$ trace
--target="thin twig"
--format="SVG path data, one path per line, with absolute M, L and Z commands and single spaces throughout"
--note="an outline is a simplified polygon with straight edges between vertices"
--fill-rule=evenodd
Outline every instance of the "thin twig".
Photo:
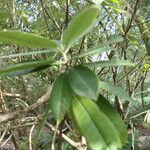
M 40 0 L 41 5 L 44 18 L 46 24 L 49 34 L 50 36 L 51 34 L 51 33 L 48 22 L 46 16 L 44 7 L 43 0 Z M 51 36 L 50 37 L 51 39 Z
M 135 150 L 135 136 L 134 131 L 135 129 L 133 123 L 130 121 L 131 126 L 132 130 L 132 150 Z
M 31 128 L 30 130 L 29 137 L 29 150 L 32 150 L 32 137 L 33 131 L 35 127 L 35 123 Z
M 146 110 L 146 111 L 140 113 L 135 115 L 130 118 L 131 119 L 138 117 L 148 112 L 149 111 L 150 111 L 150 110 Z
M 12 133 L 2 144 L 0 147 L 2 148 L 11 138 L 12 137 Z
M 0 146 L 6 134 L 8 126 L 8 123 L 0 139 Z
M 65 28 L 67 28 L 69 20 L 69 0 L 66 0 L 66 17 L 65 24 Z
M 55 150 L 55 143 L 56 139 L 57 131 L 59 127 L 60 122 L 57 121 L 57 122 L 54 133 L 52 141 L 52 148 L 51 146 L 52 150 Z
M 83 147 L 82 143 L 78 142 L 76 142 L 71 139 L 67 136 L 65 134 L 61 133 L 61 136 L 65 141 L 78 150 L 83 150 L 83 148 L 81 147 Z M 60 132 L 59 130 L 55 130 L 57 129 L 52 125 L 50 123 L 46 122 L 45 126 L 46 124 L 46 128 L 47 126 L 51 131 L 55 132 L 56 131 L 59 136 Z M 85 145 L 84 144 L 84 146 L 85 146 Z
M 11 93 L 5 93 L 4 91 L 3 96 L 8 97 L 15 98 L 19 98 L 25 100 L 27 98 L 20 95 L 21 94 Z
M 144 83 L 147 75 L 147 71 L 146 71 L 143 76 L 143 78 L 141 84 L 141 96 L 142 106 L 144 109 L 144 97 L 142 91 L 144 91 Z
M 136 15 L 137 10 L 139 3 L 140 5 L 141 0 L 136 0 L 136 3 L 134 9 L 132 13 L 132 16 L 129 22 L 129 24 L 125 32 L 125 37 L 131 28 L 132 26 L 132 23 Z
M 35 124 L 36 123 L 25 123 L 27 124 L 13 126 L 8 127 L 7 130 L 9 130 L 21 128 L 28 126 L 31 126 Z M 5 128 L 0 128 L 0 132 L 5 130 Z
M 61 34 L 62 34 L 60 29 L 59 26 L 56 21 L 51 14 L 47 11 L 45 7 L 43 7 L 44 10 L 48 17 L 51 19 L 58 30 L 61 36 Z
M 8 113 L 3 115 L 0 115 L 0 124 L 1 124 L 8 121 L 15 119 L 13 118 L 18 118 L 22 116 L 20 115 L 24 115 L 27 114 L 27 113 L 32 111 L 39 107 L 40 105 L 40 107 L 45 103 L 46 103 L 49 98 L 50 98 L 51 89 L 50 86 L 47 90 L 46 94 L 42 96 L 42 97 L 37 100 L 37 102 L 36 102 L 30 106 L 26 108 L 25 108 L 22 110 L 17 110 L 13 112 Z

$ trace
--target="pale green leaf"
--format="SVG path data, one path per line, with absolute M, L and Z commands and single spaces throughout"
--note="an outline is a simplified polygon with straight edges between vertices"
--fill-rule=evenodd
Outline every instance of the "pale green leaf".
M 71 114 L 73 119 L 74 124 L 78 127 L 77 128 L 81 134 L 81 135 L 85 137 L 89 146 L 90 146 L 92 150 L 107 150 L 105 149 L 112 150 L 117 150 L 117 148 L 121 148 L 122 146 L 122 144 L 118 133 L 120 133 L 114 124 L 114 122 L 104 113 L 106 112 L 101 111 L 97 104 L 93 101 L 89 99 L 85 98 L 77 97 L 79 98 L 75 98 L 72 104 L 71 110 Z
M 109 44 L 120 43 L 124 41 L 124 40 L 123 36 L 115 34 L 111 36 L 110 35 L 108 42 Z
M 62 42 L 65 48 L 65 51 L 69 47 L 76 43 L 79 39 L 87 33 L 89 32 L 96 22 L 96 19 L 98 15 L 99 11 L 99 7 L 95 5 L 91 5 L 93 6 L 90 6 L 84 9 L 76 15 L 73 19 L 70 24 L 65 31 L 63 37 Z
M 71 104 L 72 99 L 73 99 L 71 94 L 71 90 L 69 86 L 67 77 L 65 73 L 64 73 L 60 75 L 59 76 L 56 80 L 53 86 L 51 94 L 50 103 L 51 109 L 53 114 L 54 114 L 57 121 L 61 121 L 68 110 Z
M 99 89 L 102 89 L 107 91 L 121 98 L 126 100 L 130 100 L 132 98 L 128 95 L 130 94 L 126 94 L 128 93 L 120 87 L 116 86 L 113 85 L 107 82 L 101 81 L 99 81 Z
M 73 67 L 73 68 L 69 70 L 68 75 L 69 83 L 71 88 L 74 93 L 81 96 L 90 98 L 94 100 L 96 100 L 98 95 L 98 79 L 96 75 L 88 68 L 84 66 L 77 66 Z
M 113 10 L 114 10 L 114 12 L 118 14 L 122 13 L 126 13 L 127 15 L 128 12 L 124 10 L 119 7 L 115 7 L 111 5 L 108 6 Z
M 15 44 L 19 46 L 29 47 L 36 48 L 57 48 L 58 46 L 58 45 L 57 41 L 52 40 L 45 38 L 42 37 L 34 34 L 21 32 L 11 31 L 0 31 L 0 42 L 2 43 L 11 44 Z
M 92 56 L 96 54 L 100 55 L 101 54 L 104 52 L 110 51 L 113 50 L 112 47 L 111 48 L 108 44 L 106 45 L 107 44 L 94 48 L 93 49 L 82 52 L 81 53 L 74 56 L 71 58 L 74 59 L 81 58 L 87 56 Z
M 117 60 L 102 61 L 90 63 L 86 63 L 82 65 L 89 67 L 97 67 L 95 68 L 100 67 L 107 67 L 122 66 L 134 66 L 134 64 L 126 60 L 119 60 L 115 59 Z
M 117 34 L 110 36 L 108 41 L 104 43 L 103 43 L 99 46 L 88 50 L 75 55 L 75 56 L 72 57 L 72 59 L 82 58 L 83 57 L 88 56 L 92 56 L 97 54 L 99 55 L 103 53 L 103 52 L 112 51 L 110 50 L 115 50 L 117 49 L 113 49 L 110 45 L 109 47 L 109 44 L 119 43 L 124 41 L 124 38 L 120 35 L 115 35 Z

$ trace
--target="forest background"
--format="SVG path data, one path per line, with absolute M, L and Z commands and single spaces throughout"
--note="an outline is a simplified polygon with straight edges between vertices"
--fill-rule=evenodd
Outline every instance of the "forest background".
M 36 149 L 43 150 L 50 149 L 54 150 L 59 149 L 69 150 L 76 149 L 83 150 L 90 149 L 97 150 L 105 148 L 111 149 L 116 148 L 127 149 L 150 149 L 150 131 L 149 133 L 150 117 L 149 111 L 150 105 L 150 16 L 150 0 L 92 0 L 13 0 L 0 0 L 0 87 L 0 145 L 1 149 L 28 150 Z M 111 134 L 111 129 L 117 131 Z M 98 105 L 96 100 L 102 102 Z M 96 112 L 98 106 L 100 111 Z M 98 141 L 96 137 L 101 137 Z M 86 111 L 82 109 L 86 107 Z M 101 148 L 97 149 L 101 144 Z

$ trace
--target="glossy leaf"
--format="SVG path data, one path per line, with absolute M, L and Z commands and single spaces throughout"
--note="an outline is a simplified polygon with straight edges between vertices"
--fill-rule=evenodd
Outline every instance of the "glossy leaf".
M 22 63 L 14 65 L 1 69 L 0 70 L 0 76 L 11 76 L 22 75 L 35 72 L 45 69 L 53 65 L 55 65 L 54 62 L 53 62 L 49 60 L 40 60 L 42 61 L 37 61 Z
M 45 38 L 42 37 L 34 34 L 21 32 L 11 31 L 0 31 L 0 42 L 8 44 L 15 44 L 19 46 L 29 47 L 36 48 L 56 48 L 58 47 L 58 43 L 56 41 Z
M 99 11 L 99 7 L 95 5 L 91 5 L 93 6 L 90 6 L 84 9 L 75 16 L 68 27 L 67 28 L 65 32 L 64 33 L 63 37 L 62 42 L 65 48 L 67 48 L 71 46 L 71 45 L 75 43 L 83 36 L 90 31 L 90 30 L 96 22 L 96 19 L 98 15 Z
M 117 150 L 117 148 L 121 148 L 122 144 L 118 133 L 119 133 L 117 128 L 114 126 L 114 122 L 104 113 L 100 110 L 97 104 L 89 99 L 78 97 L 79 98 L 75 98 L 72 104 L 71 111 L 71 116 L 72 114 L 74 124 L 78 127 L 77 128 L 81 134 L 81 135 L 85 137 L 89 146 L 90 146 L 92 150 L 107 150 L 105 149 L 113 150 Z
M 71 104 L 72 99 L 73 99 L 72 97 L 71 90 L 69 86 L 67 77 L 65 73 L 64 73 L 60 75 L 56 80 L 53 86 L 50 100 L 51 109 L 53 113 L 54 114 L 57 121 L 61 121 L 68 110 Z
M 102 89 L 107 91 L 115 95 L 117 95 L 117 96 L 126 100 L 131 100 L 131 96 L 130 98 L 129 94 L 127 94 L 127 92 L 120 87 L 116 86 L 113 85 L 107 82 L 101 81 L 99 81 L 99 89 Z
M 91 98 L 91 99 L 96 100 L 98 95 L 98 79 L 96 75 L 88 68 L 83 66 L 76 66 L 71 69 L 70 70 L 68 74 L 69 83 L 71 88 L 74 93 L 80 96 Z
M 99 95 L 99 97 L 97 101 L 98 102 L 96 102 L 99 107 L 100 111 L 104 113 L 111 122 L 113 123 L 114 127 L 118 133 L 121 141 L 123 145 L 127 142 L 127 130 L 124 123 L 121 118 L 117 112 L 112 106 L 109 102 L 109 101 L 105 99 L 102 95 Z
M 84 66 L 91 67 L 97 67 L 95 68 L 100 67 L 106 67 L 121 66 L 133 66 L 135 65 L 127 60 L 121 60 L 117 59 L 119 60 L 115 59 L 117 60 L 102 61 L 90 63 L 87 63 L 83 64 Z

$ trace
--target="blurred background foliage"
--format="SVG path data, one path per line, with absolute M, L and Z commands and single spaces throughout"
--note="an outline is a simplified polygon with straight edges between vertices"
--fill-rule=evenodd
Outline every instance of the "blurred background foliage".
M 79 59 L 78 62 L 82 62 L 86 63 L 101 60 L 109 60 L 113 58 L 127 59 L 134 63 L 135 63 L 135 68 L 125 67 L 100 67 L 95 69 L 95 71 L 102 80 L 107 81 L 113 85 L 122 87 L 132 98 L 132 101 L 119 98 L 108 92 L 103 90 L 100 91 L 109 98 L 113 102 L 120 102 L 119 109 L 117 104 L 114 103 L 119 112 L 121 106 L 121 112 L 130 128 L 133 129 L 132 125 L 134 125 L 135 137 L 135 149 L 142 149 L 139 139 L 140 135 L 147 129 L 144 122 L 144 118 L 145 114 L 139 116 L 131 119 L 134 115 L 138 114 L 150 109 L 150 54 L 143 37 L 146 36 L 150 39 L 149 35 L 150 31 L 150 4 L 149 0 L 145 0 L 139 1 L 138 7 L 135 8 L 137 0 L 107 0 L 103 2 L 97 23 L 93 30 L 91 31 L 79 41 L 77 45 L 70 49 L 69 55 L 71 56 L 75 54 L 100 45 L 110 39 L 112 40 L 112 44 L 110 44 L 115 50 L 101 54 L 101 55 L 90 56 L 86 58 Z M 12 0 L 0 0 L 0 30 L 13 30 L 34 33 L 52 39 L 61 39 L 63 31 L 68 25 L 73 16 L 83 8 L 91 4 L 93 2 L 89 0 Z M 9 111 L 13 111 L 20 108 L 25 107 L 25 104 L 30 105 L 34 103 L 40 97 L 45 93 L 47 86 L 52 84 L 57 76 L 63 68 L 55 68 L 52 70 L 47 69 L 41 72 L 35 73 L 21 77 L 15 77 L 11 78 L 7 77 L 0 77 L 0 89 L 5 93 L 16 93 L 21 95 L 24 99 L 19 99 L 8 97 L 4 97 L 6 105 Z M 1 68 L 17 62 L 25 62 L 31 60 L 45 59 L 49 57 L 63 59 L 59 56 L 55 56 L 52 52 L 52 54 L 47 54 L 33 55 L 26 57 L 22 56 L 18 57 L 4 59 L 0 58 L 0 66 Z M 0 56 L 19 53 L 20 52 L 26 52 L 38 49 L 33 49 L 4 44 L 0 44 Z M 52 135 L 50 131 L 46 128 L 43 132 L 39 142 L 39 149 L 44 150 L 49 149 L 49 143 L 51 143 Z M 28 144 L 28 137 L 24 132 L 20 135 L 18 135 L 18 141 L 21 145 L 21 150 L 26 149 L 26 144 Z M 114 44 L 113 42 L 113 35 L 122 35 L 125 39 L 125 41 L 120 43 Z M 64 150 L 72 150 L 71 146 L 64 141 Z M 41 115 L 44 111 L 43 107 L 29 115 L 30 117 L 39 111 Z M 129 140 L 129 150 L 133 145 L 133 135 L 131 135 L 131 140 Z M 49 121 L 54 123 L 53 116 L 50 116 Z M 135 18 L 139 16 L 142 17 L 141 22 Z M 150 143 L 141 145 L 146 145 L 148 150 L 150 147 Z M 132 9 L 135 10 L 136 15 L 133 15 Z M 144 27 L 142 32 L 140 26 L 142 24 Z M 70 65 L 76 63 L 72 61 Z M 21 129 L 25 131 L 29 129 Z M 12 122 L 12 125 L 17 124 Z M 72 136 L 70 132 L 67 133 Z M 1 108 L 0 112 L 3 113 Z

